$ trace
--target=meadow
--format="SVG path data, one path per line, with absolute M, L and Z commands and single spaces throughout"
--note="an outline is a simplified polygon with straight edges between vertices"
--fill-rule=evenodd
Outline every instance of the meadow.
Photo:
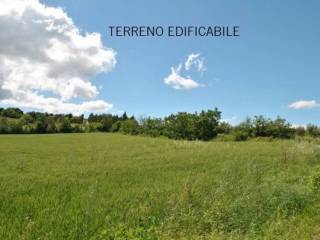
M 165 139 L 102 133 L 81 133 L 75 134 L 19 135 L 0 135 L 0 239 L 55 239 L 98 239 L 219 239 L 320 239 L 320 145 L 312 141 L 287 140 L 234 142 L 213 141 L 209 142 L 191 141 L 178 141 Z

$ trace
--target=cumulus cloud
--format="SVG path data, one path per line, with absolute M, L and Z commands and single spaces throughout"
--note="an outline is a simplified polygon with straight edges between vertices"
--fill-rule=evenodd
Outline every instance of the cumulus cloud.
M 45 97 L 41 95 L 29 92 L 27 93 L 17 94 L 15 98 L 11 98 L 3 100 L 3 104 L 10 105 L 18 107 L 23 107 L 39 109 L 43 109 L 47 112 L 54 113 L 71 113 L 79 115 L 85 112 L 96 112 L 107 111 L 111 109 L 113 105 L 102 100 L 85 101 L 77 104 L 73 103 L 66 102 L 58 98 L 49 97 Z
M 307 109 L 320 107 L 320 103 L 316 102 L 318 101 L 312 100 L 308 101 L 306 100 L 299 100 L 301 101 L 297 101 L 292 103 L 288 106 L 289 108 L 298 109 Z
M 176 89 L 188 90 L 192 89 L 197 88 L 204 85 L 199 84 L 196 80 L 192 80 L 190 76 L 183 77 L 181 71 L 182 73 L 182 64 L 180 64 L 176 67 L 171 67 L 171 74 L 167 77 L 164 79 L 164 83 Z M 190 71 L 193 66 L 195 66 L 198 72 L 203 73 L 205 70 L 204 59 L 200 58 L 200 54 L 195 54 L 191 53 L 187 58 L 184 64 L 184 68 L 185 72 L 186 72 Z
M 198 52 L 197 54 L 192 53 L 190 54 L 189 54 L 186 61 L 185 62 L 185 70 L 189 71 L 194 66 L 195 66 L 197 71 L 199 72 L 203 72 L 207 69 L 206 68 L 204 64 L 204 58 L 201 58 L 201 56 Z
M 0 12 L 0 103 L 32 108 L 49 112 L 66 112 L 81 113 L 87 111 L 102 111 L 110 109 L 113 105 L 102 100 L 95 100 L 99 93 L 98 88 L 90 81 L 95 74 L 112 71 L 116 63 L 116 55 L 115 51 L 104 46 L 99 33 L 82 33 L 67 14 L 60 8 L 46 6 L 37 0 L 0 0 L 1 5 Z M 75 98 L 82 98 L 84 102 L 76 104 L 71 102 Z
M 191 89 L 196 88 L 200 86 L 200 84 L 196 82 L 196 81 L 189 78 L 186 78 L 180 75 L 181 67 L 182 67 L 181 64 L 177 67 L 172 67 L 171 69 L 171 73 L 168 77 L 164 79 L 165 84 L 169 85 L 176 89 Z

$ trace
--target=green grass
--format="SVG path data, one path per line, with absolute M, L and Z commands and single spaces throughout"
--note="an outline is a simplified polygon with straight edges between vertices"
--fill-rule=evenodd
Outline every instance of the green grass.
M 319 177 L 316 169 L 320 166 L 320 147 L 313 143 L 291 141 L 255 142 L 195 142 L 177 141 L 155 138 L 125 136 L 113 134 L 59 134 L 55 135 L 0 135 L 0 239 L 179 239 L 320 239 L 320 198 L 311 176 Z

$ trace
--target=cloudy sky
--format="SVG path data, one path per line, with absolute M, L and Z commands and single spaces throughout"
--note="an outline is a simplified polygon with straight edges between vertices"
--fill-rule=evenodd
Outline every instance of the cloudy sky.
M 319 76 L 320 62 L 320 30 L 318 26 L 320 19 L 320 2 L 316 0 L 304 2 L 296 0 L 244 1 L 218 0 L 189 1 L 177 0 L 150 1 L 144 0 L 129 1 L 75 0 L 0 0 L 0 106 L 17 106 L 27 110 L 34 110 L 52 112 L 71 112 L 76 114 L 92 112 L 107 112 L 118 113 L 124 111 L 136 115 L 161 116 L 180 111 L 196 111 L 216 107 L 223 111 L 223 118 L 235 123 L 251 115 L 262 114 L 270 117 L 283 116 L 296 125 L 311 122 L 320 124 L 320 80 Z M 107 34 L 107 28 L 112 25 L 239 25 L 241 37 L 235 38 L 146 38 L 112 37 Z

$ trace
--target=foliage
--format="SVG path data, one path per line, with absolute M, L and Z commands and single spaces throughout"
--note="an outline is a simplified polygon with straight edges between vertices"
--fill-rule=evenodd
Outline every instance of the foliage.
M 110 131 L 113 132 L 118 132 L 120 129 L 121 125 L 121 121 L 117 121 L 113 123 L 111 128 Z
M 176 114 L 177 115 L 172 114 L 164 119 L 165 125 L 164 123 L 165 129 L 165 135 L 171 138 L 176 139 L 199 140 L 203 140 L 207 141 L 215 137 L 218 133 L 218 129 L 219 121 L 221 117 L 221 112 L 216 109 L 215 110 L 201 111 L 201 114 L 194 113 L 194 114 L 183 112 Z
M 6 109 L 2 109 L 0 113 L 1 113 L 1 116 L 11 118 L 15 118 L 19 119 L 23 114 L 23 112 L 18 108 L 8 108 Z
M 162 135 L 164 135 L 165 128 L 164 121 L 160 118 L 153 118 L 147 117 L 149 118 L 142 118 L 140 121 L 140 132 L 145 135 L 153 137 L 158 137 Z
M 218 134 L 228 136 L 228 140 L 244 141 L 252 138 L 287 139 L 292 139 L 297 136 L 310 139 L 320 137 L 320 127 L 310 124 L 306 127 L 299 127 L 295 128 L 283 118 L 279 117 L 273 120 L 260 115 L 253 118 L 247 118 L 242 122 L 237 125 L 233 126 L 226 122 L 220 121 L 221 117 L 221 112 L 217 108 L 210 110 L 193 113 L 181 112 L 162 118 L 142 118 L 138 121 L 134 116 L 128 116 L 125 111 L 122 115 L 104 114 L 95 114 L 91 113 L 86 119 L 84 115 L 76 116 L 69 114 L 52 114 L 36 112 L 23 113 L 19 108 L 8 108 L 6 109 L 0 108 L 0 134 L 45 133 L 70 133 L 93 132 L 118 132 L 135 135 L 140 134 L 148 136 L 157 137 L 163 136 L 172 139 L 199 140 L 208 141 L 216 138 Z M 225 137 L 219 137 L 220 140 L 225 141 Z
M 60 120 L 58 124 L 58 127 L 57 128 L 58 132 L 65 133 L 71 133 L 73 130 L 71 125 L 71 121 L 67 118 L 66 117 L 61 119 Z
M 219 122 L 219 124 L 217 128 L 218 135 L 219 134 L 230 134 L 232 130 L 232 125 L 227 122 L 223 121 L 221 122 Z
M 234 134 L 237 140 L 240 141 L 246 140 L 253 137 L 257 138 L 262 137 L 264 138 L 267 137 L 285 139 L 294 138 L 295 130 L 291 126 L 285 119 L 278 117 L 274 120 L 265 117 L 260 115 L 261 116 L 255 116 L 253 120 L 248 117 L 245 121 L 234 127 Z
M 138 134 L 138 127 L 139 129 L 138 122 L 134 119 L 127 119 L 121 122 L 119 131 L 125 134 L 129 134 L 134 135 Z
M 235 141 L 244 141 L 248 140 L 249 136 L 249 133 L 245 131 L 240 129 L 237 129 L 234 131 Z
M 315 137 L 319 137 L 320 135 L 320 131 L 319 127 L 316 127 L 318 126 L 312 124 L 308 124 L 306 130 L 309 136 Z

